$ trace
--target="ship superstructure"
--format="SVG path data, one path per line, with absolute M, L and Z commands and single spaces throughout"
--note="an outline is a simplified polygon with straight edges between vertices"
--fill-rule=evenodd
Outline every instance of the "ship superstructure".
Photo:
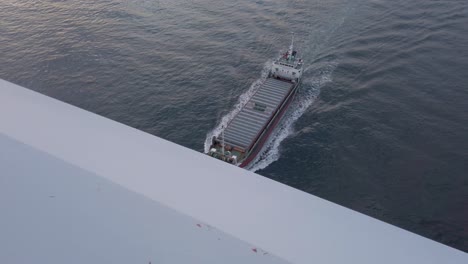
M 292 38 L 290 46 L 288 50 L 280 55 L 272 64 L 267 78 L 234 118 L 223 129 L 222 133 L 217 137 L 213 137 L 211 146 L 208 155 L 242 167 L 246 166 L 254 159 L 281 118 L 297 91 L 303 71 L 303 61 L 299 58 L 296 50 L 294 50 L 294 38 Z

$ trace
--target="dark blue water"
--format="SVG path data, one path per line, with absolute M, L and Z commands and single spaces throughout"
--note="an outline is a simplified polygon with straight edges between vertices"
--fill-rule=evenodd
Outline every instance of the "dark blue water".
M 307 66 L 299 95 L 252 169 L 263 175 L 451 246 L 468 252 L 468 33 L 468 1 L 402 1 L 357 0 L 305 1 L 175 1 L 123 0 L 74 1 L 37 1 L 5 0 L 0 2 L 0 77 L 193 149 L 203 151 L 206 138 L 231 116 L 232 112 L 255 87 L 273 58 L 289 44 L 289 32 L 295 31 L 298 48 L 302 53 Z

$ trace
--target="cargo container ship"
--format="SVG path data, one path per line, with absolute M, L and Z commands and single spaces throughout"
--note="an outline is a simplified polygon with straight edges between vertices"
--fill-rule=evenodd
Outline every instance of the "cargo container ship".
M 270 135 L 282 117 L 297 92 L 301 79 L 303 71 L 303 60 L 299 57 L 297 52 L 294 48 L 294 35 L 289 49 L 283 53 L 273 62 L 268 74 L 268 76 L 249 100 L 227 125 L 222 130 L 221 134 L 212 138 L 211 145 L 207 154 L 213 157 L 241 167 L 244 167 L 251 163 L 261 150 Z

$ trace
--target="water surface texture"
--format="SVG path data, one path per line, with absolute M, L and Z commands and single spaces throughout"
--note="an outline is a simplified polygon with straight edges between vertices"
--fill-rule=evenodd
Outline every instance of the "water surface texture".
M 307 66 L 299 94 L 260 157 L 250 168 L 265 176 L 459 249 L 468 251 L 468 36 L 468 4 L 467 0 L 429 1 L 334 0 L 326 1 L 236 1 L 105 0 L 89 1 L 38 1 L 4 0 L 0 2 L 0 78 L 13 82 L 198 151 L 204 151 L 206 139 L 217 133 L 265 76 L 265 70 L 281 49 L 289 46 L 289 32 L 296 32 L 296 44 Z

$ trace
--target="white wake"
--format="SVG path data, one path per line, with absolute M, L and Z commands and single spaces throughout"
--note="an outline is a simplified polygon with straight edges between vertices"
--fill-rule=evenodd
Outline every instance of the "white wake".
M 332 73 L 336 67 L 336 63 L 330 63 L 320 68 L 316 69 L 312 67 L 307 68 L 304 74 L 305 76 L 300 87 L 295 99 L 292 103 L 277 127 L 268 140 L 259 154 L 246 169 L 253 171 L 264 169 L 272 163 L 278 160 L 280 156 L 280 145 L 282 141 L 292 134 L 294 131 L 293 125 L 306 111 L 315 100 L 319 94 L 321 88 L 327 83 L 332 81 Z M 312 73 L 308 73 L 307 71 L 313 71 Z
M 333 62 L 329 62 L 325 65 L 316 65 L 316 67 L 310 66 L 305 70 L 303 80 L 296 97 L 292 103 L 277 127 L 268 140 L 258 155 L 246 169 L 253 171 L 263 169 L 280 158 L 280 143 L 294 132 L 293 125 L 315 100 L 319 94 L 321 87 L 332 80 L 332 74 L 337 65 Z M 235 116 L 249 100 L 267 78 L 272 61 L 266 62 L 261 74 L 261 77 L 252 84 L 247 91 L 240 96 L 238 101 L 233 109 L 229 113 L 222 117 L 221 122 L 211 131 L 207 134 L 204 145 L 204 151 L 207 153 L 211 144 L 212 137 L 220 134 L 222 130 Z

